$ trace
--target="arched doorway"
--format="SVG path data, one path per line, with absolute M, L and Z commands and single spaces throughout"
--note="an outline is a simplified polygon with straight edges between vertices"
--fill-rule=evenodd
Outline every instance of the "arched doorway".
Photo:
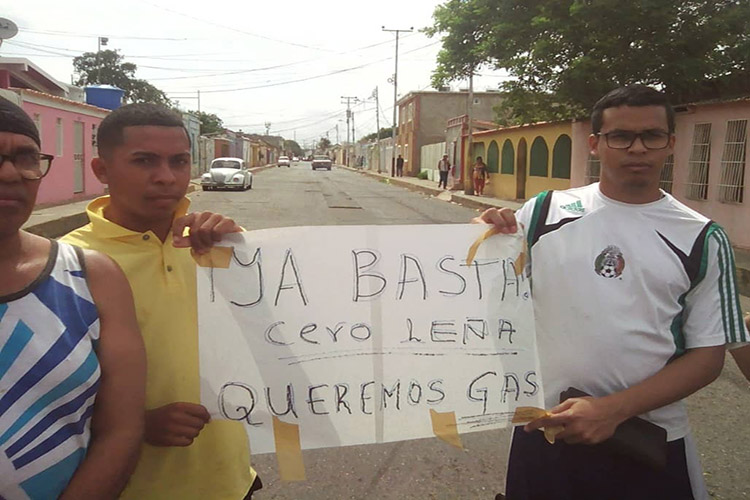
M 522 138 L 518 143 L 516 163 L 516 199 L 521 200 L 525 200 L 526 196 L 525 193 L 527 154 L 527 144 L 525 138 Z

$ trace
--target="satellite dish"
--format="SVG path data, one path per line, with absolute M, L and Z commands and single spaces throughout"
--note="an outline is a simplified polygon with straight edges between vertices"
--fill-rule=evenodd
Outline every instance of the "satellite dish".
M 14 37 L 18 32 L 18 28 L 16 24 L 12 21 L 8 19 L 4 18 L 0 18 L 0 47 L 4 39 L 9 39 Z
M 18 28 L 16 24 L 12 21 L 8 19 L 4 18 L 0 18 L 0 40 L 13 38 L 18 32 Z

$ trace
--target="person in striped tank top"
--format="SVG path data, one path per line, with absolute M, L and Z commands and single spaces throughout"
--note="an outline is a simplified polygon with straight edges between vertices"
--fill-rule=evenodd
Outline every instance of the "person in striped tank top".
M 143 417 L 145 394 L 145 352 L 135 316 L 132 294 L 125 276 L 114 262 L 102 254 L 33 235 L 20 229 L 32 212 L 40 182 L 51 166 L 52 156 L 40 153 L 40 137 L 34 124 L 21 108 L 0 96 L 0 450 L 0 498 L 7 500 L 28 499 L 116 499 L 136 465 L 144 426 Z

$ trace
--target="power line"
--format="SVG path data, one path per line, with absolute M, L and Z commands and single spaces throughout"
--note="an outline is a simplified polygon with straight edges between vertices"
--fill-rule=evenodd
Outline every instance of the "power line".
M 330 50 L 307 45 L 274 38 L 242 30 L 229 26 L 213 22 L 206 19 L 197 17 L 178 11 L 174 10 L 142 0 L 141 2 L 156 8 L 175 14 L 214 26 L 229 30 L 249 36 L 279 43 L 303 48 L 327 52 L 336 52 Z
M 52 30 L 36 30 L 24 27 L 19 27 L 19 30 L 24 33 L 32 33 L 53 36 L 60 36 L 74 38 L 97 38 L 103 35 L 100 34 L 80 33 Z M 112 38 L 138 40 L 146 40 L 179 41 L 186 41 L 193 40 L 197 41 L 208 40 L 204 38 L 170 37 L 150 37 L 126 35 L 108 35 Z
M 287 81 L 271 83 L 267 84 L 245 87 L 224 89 L 202 90 L 202 92 L 209 93 L 217 93 L 241 91 L 280 86 L 312 80 L 352 71 L 386 61 L 392 59 L 392 57 L 386 57 L 378 60 L 351 67 L 333 71 L 328 73 Z M 424 49 L 437 44 L 441 42 L 436 41 L 404 53 L 409 53 Z M 174 91 L 168 93 L 189 92 L 187 91 Z

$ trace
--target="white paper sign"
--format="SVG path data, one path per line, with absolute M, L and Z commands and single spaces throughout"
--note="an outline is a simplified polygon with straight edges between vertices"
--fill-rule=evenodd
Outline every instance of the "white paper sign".
M 246 423 L 253 453 L 274 452 L 273 416 L 299 426 L 301 449 L 396 441 L 434 436 L 429 410 L 455 412 L 458 434 L 507 426 L 516 406 L 543 406 L 529 283 L 524 274 L 516 275 L 514 264 L 523 248 L 523 236 L 493 235 L 481 245 L 471 266 L 466 266 L 467 250 L 488 226 L 455 225 L 298 227 L 240 233 L 221 243 L 234 249 L 229 269 L 198 268 L 201 399 L 214 418 L 226 418 Z

